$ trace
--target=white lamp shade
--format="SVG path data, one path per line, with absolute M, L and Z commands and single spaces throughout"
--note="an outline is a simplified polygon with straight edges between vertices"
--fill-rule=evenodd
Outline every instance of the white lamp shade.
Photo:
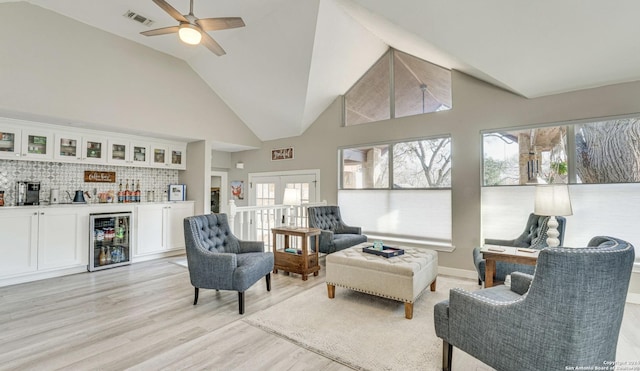
M 283 201 L 283 205 L 288 205 L 292 206 L 301 204 L 301 200 L 300 193 L 297 189 L 291 188 L 286 188 L 284 191 Z
M 200 32 L 196 27 L 192 25 L 187 23 L 183 23 L 180 27 L 178 32 L 180 40 L 188 44 L 192 45 L 196 45 L 200 43 L 202 36 Z
M 535 199 L 534 212 L 536 215 L 549 216 L 568 216 L 573 215 L 568 186 L 565 184 L 550 184 L 548 185 L 537 185 L 535 189 Z

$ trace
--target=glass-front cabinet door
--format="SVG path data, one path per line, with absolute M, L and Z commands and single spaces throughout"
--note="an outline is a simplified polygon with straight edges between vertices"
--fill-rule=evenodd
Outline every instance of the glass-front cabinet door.
M 85 137 L 82 143 L 82 156 L 83 162 L 99 163 L 103 164 L 106 163 L 107 155 L 107 141 L 104 139 Z
M 20 156 L 21 152 L 21 129 L 8 126 L 0 125 L 0 158 L 14 158 Z
M 109 140 L 108 145 L 108 163 L 115 164 L 127 164 L 129 153 L 129 141 L 125 140 L 117 140 Z
M 148 165 L 150 162 L 150 157 L 149 155 L 150 151 L 150 147 L 148 144 L 133 142 L 131 144 L 131 163 L 138 165 Z
M 53 136 L 50 132 L 35 130 L 22 130 L 22 157 L 45 159 L 53 159 Z
M 151 164 L 155 166 L 164 167 L 168 165 L 168 149 L 166 146 L 162 145 L 152 145 L 152 154 L 153 156 L 151 160 L 152 162 Z
M 170 167 L 178 169 L 186 169 L 186 145 L 172 145 L 170 148 Z
M 54 158 L 60 160 L 81 160 L 81 149 L 82 141 L 81 136 L 73 134 L 61 134 L 55 134 L 55 143 Z

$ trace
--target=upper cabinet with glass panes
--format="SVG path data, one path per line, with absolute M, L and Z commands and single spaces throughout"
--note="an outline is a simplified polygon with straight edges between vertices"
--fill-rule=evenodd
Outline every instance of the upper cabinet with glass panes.
M 534 127 L 486 132 L 482 133 L 483 149 L 483 186 L 546 184 L 555 183 L 598 183 L 631 183 L 640 182 L 640 117 L 623 117 L 609 119 L 587 120 L 555 126 Z
M 158 142 L 154 146 L 160 150 L 156 157 L 160 162 L 152 162 L 154 155 L 150 144 L 143 137 L 131 136 L 120 134 L 112 135 L 107 132 L 85 129 L 70 132 L 68 126 L 51 125 L 0 117 L 0 159 L 35 160 L 103 164 L 146 167 L 153 166 L 176 169 L 186 169 L 186 143 L 181 143 L 170 141 Z

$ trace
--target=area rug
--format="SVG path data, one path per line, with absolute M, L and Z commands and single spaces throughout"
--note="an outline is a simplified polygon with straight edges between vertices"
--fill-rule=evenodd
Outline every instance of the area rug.
M 364 370 L 441 370 L 442 342 L 435 334 L 433 314 L 433 305 L 448 298 L 449 290 L 455 286 L 471 291 L 480 288 L 474 281 L 442 276 L 438 278 L 436 293 L 427 288 L 414 304 L 413 319 L 409 320 L 404 317 L 404 303 L 369 295 L 342 288 L 336 287 L 335 299 L 328 299 L 326 284 L 320 284 L 282 302 L 245 318 L 245 322 L 282 337 L 316 353 L 355 369 Z

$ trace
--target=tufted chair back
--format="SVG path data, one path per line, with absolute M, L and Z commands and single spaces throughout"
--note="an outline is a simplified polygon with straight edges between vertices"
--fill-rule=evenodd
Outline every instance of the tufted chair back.
M 328 230 L 339 234 L 344 224 L 342 221 L 339 206 L 321 206 L 319 207 L 310 207 L 308 215 L 310 226 L 324 230 Z
M 547 236 L 549 216 L 542 216 L 531 213 L 529 216 L 525 229 L 522 234 L 515 239 L 514 246 L 535 248 L 540 249 L 548 246 L 546 240 L 549 237 Z M 560 245 L 563 245 L 564 232 L 566 221 L 565 217 L 557 216 L 556 219 L 558 222 L 558 228 Z
M 202 242 L 200 246 L 211 252 L 224 253 L 239 253 L 239 243 L 237 238 L 231 232 L 226 214 L 208 214 L 195 217 L 194 220 L 196 227 L 193 238 Z

